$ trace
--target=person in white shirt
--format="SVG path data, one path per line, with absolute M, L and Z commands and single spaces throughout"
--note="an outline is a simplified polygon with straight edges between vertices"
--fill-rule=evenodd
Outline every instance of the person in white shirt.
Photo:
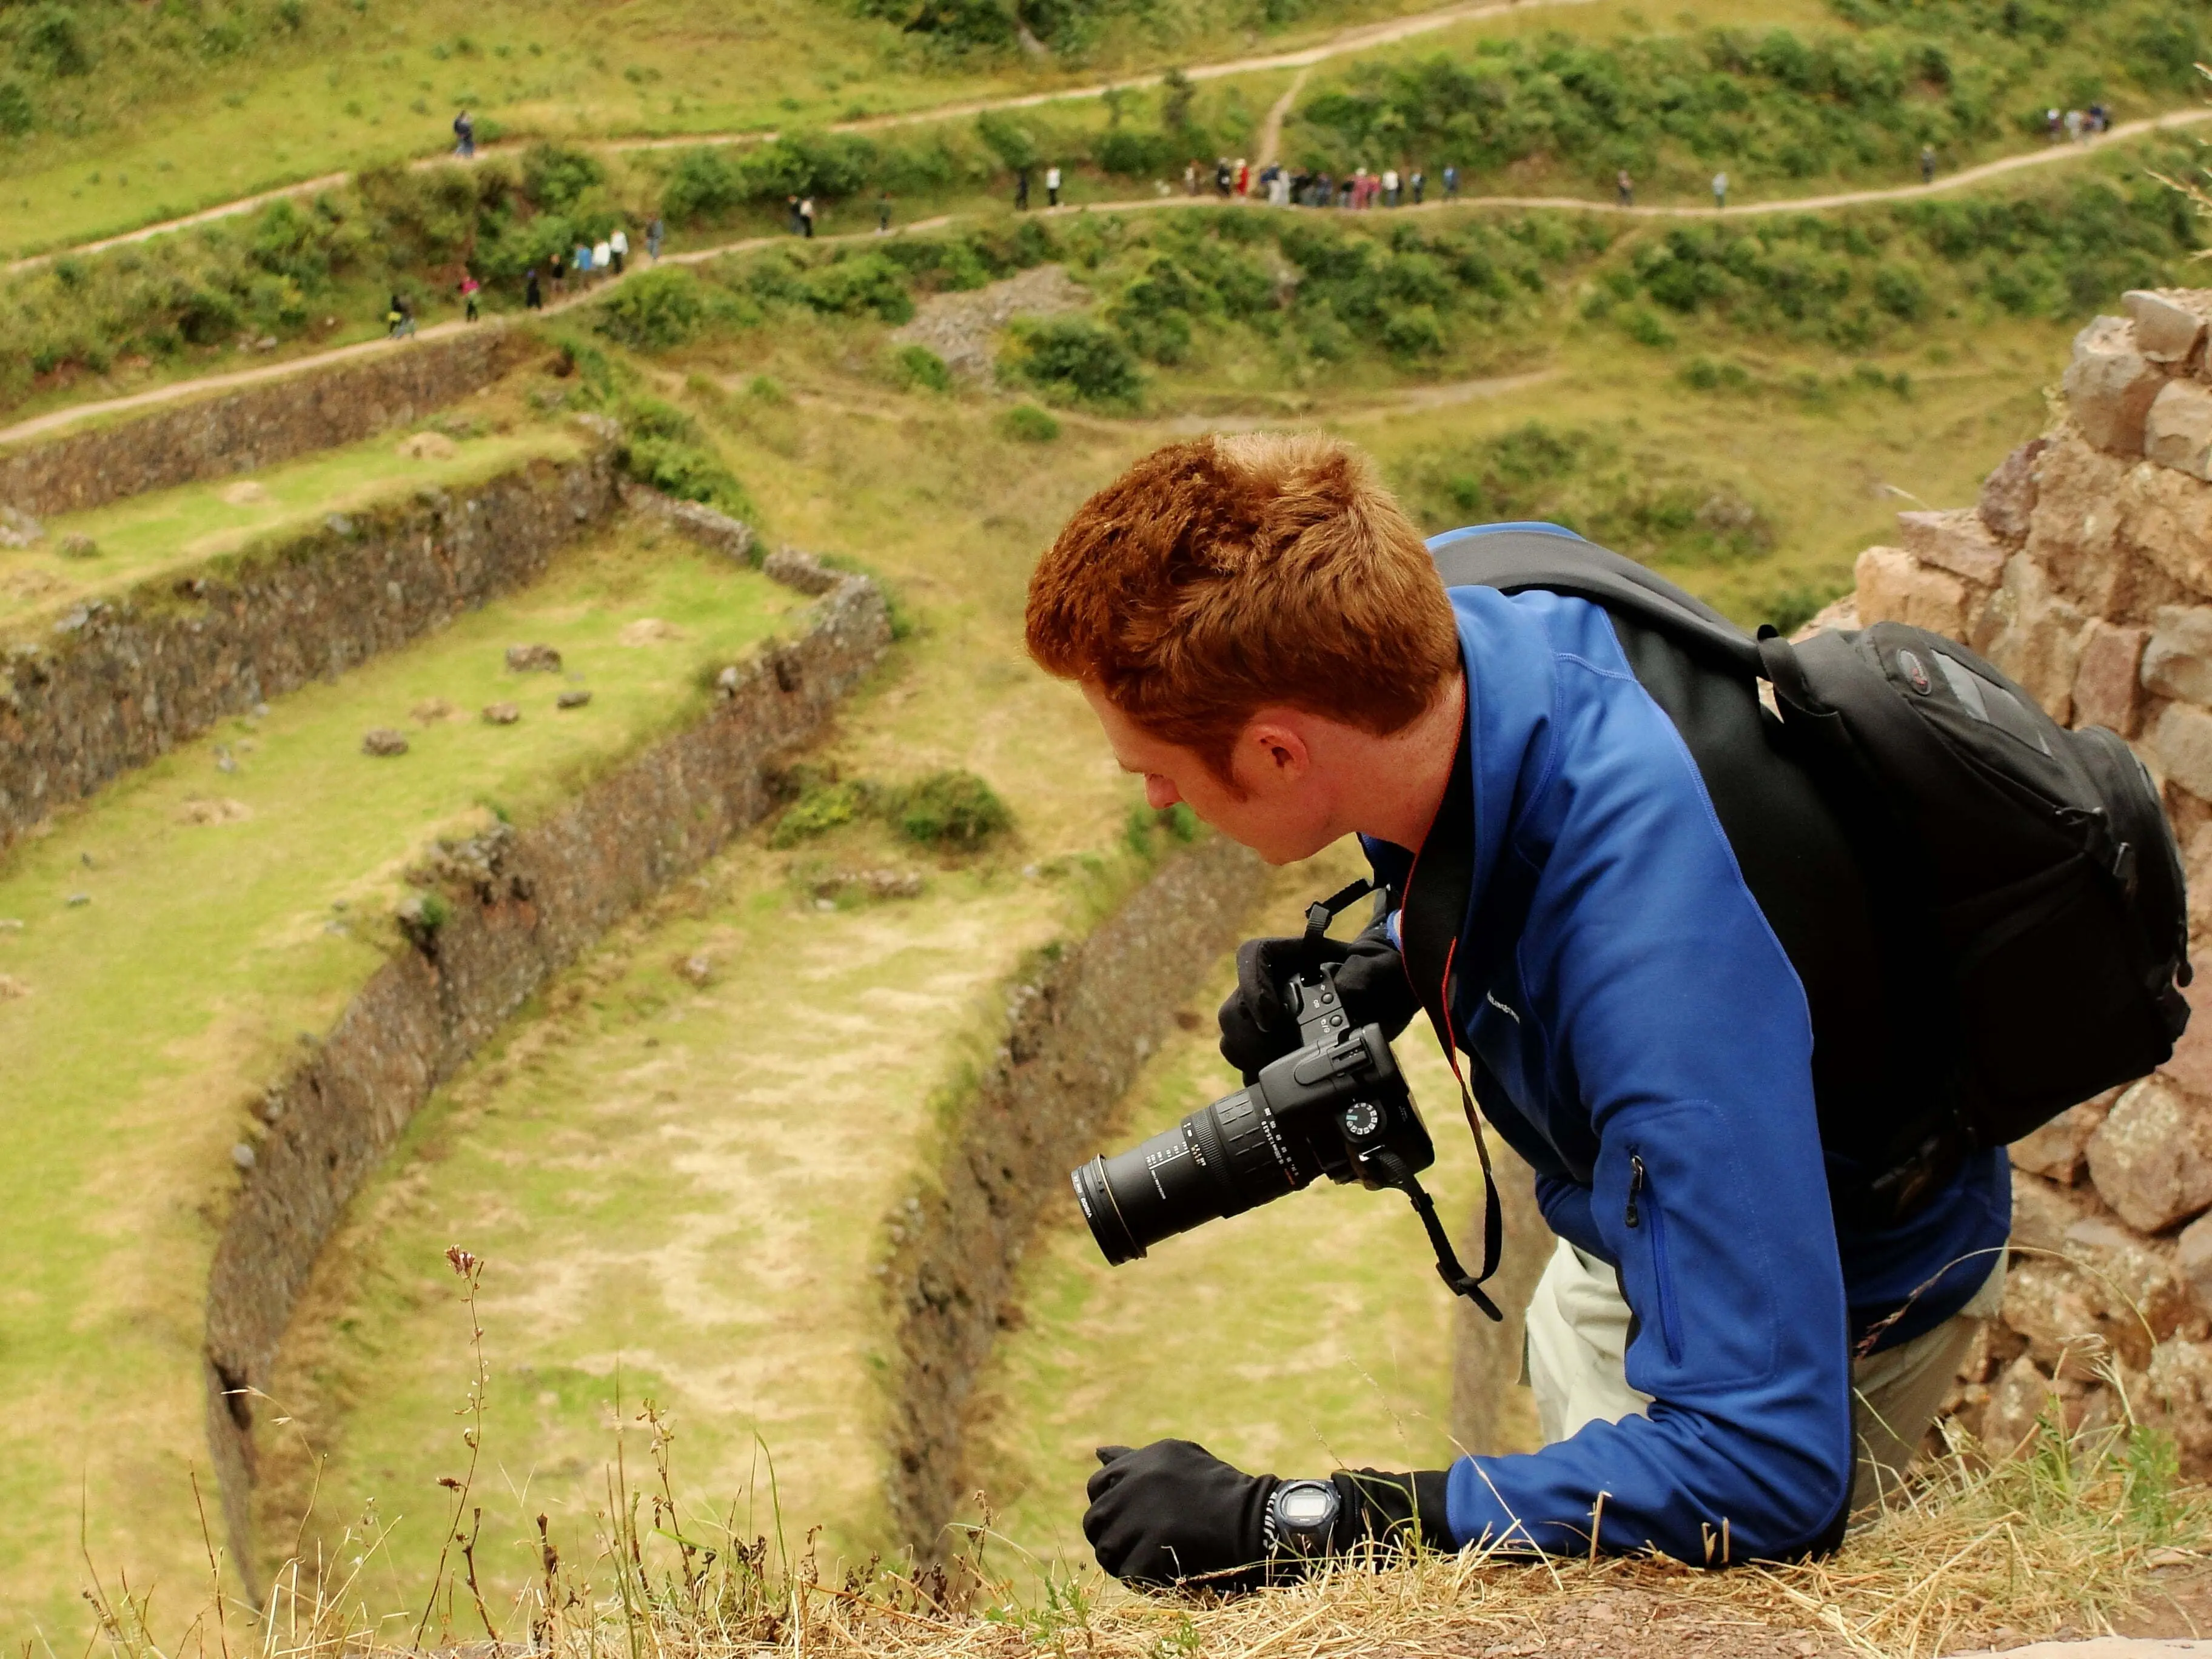
M 1059 198 L 1061 184 L 1061 170 L 1056 164 L 1048 167 L 1045 176 L 1045 182 L 1049 206 L 1056 207 L 1059 204 Z
M 1400 176 L 1394 167 L 1385 169 L 1382 176 L 1382 185 L 1386 207 L 1395 208 L 1400 205 Z
M 626 232 L 618 226 L 608 240 L 612 260 L 611 268 L 613 274 L 618 276 L 623 274 L 629 249 Z
M 610 242 L 603 238 L 594 246 L 592 252 L 592 268 L 596 273 L 605 273 L 611 270 L 612 255 Z

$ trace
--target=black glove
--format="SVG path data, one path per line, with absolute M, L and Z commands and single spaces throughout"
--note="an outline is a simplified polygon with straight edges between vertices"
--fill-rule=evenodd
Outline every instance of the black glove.
M 1113 1445 L 1097 1449 L 1102 1467 L 1087 1482 L 1090 1504 L 1082 1524 L 1101 1566 L 1113 1577 L 1137 1585 L 1165 1586 L 1197 1579 L 1215 1589 L 1248 1588 L 1263 1575 L 1266 1509 L 1278 1482 L 1273 1475 L 1248 1476 L 1188 1440 L 1163 1440 L 1138 1450 Z
M 1447 1552 L 1454 1547 L 1446 1512 L 1446 1473 L 1439 1470 L 1399 1474 L 1365 1468 L 1339 1472 L 1333 1476 L 1341 1504 L 1330 1543 L 1330 1554 L 1347 1555 L 1370 1540 L 1389 1552 L 1402 1548 L 1417 1540 L 1426 1548 Z
M 1297 1024 L 1285 1001 L 1284 988 L 1293 977 L 1327 963 L 1339 964 L 1336 982 L 1346 1013 L 1354 1027 L 1379 1024 L 1386 1037 L 1395 1038 L 1419 1010 L 1419 1004 L 1383 921 L 1378 920 L 1348 943 L 1325 939 L 1310 945 L 1304 936 L 1251 939 L 1240 945 L 1237 956 L 1238 986 L 1218 1010 L 1221 1054 L 1250 1082 L 1267 1063 L 1295 1051 L 1298 1045 Z

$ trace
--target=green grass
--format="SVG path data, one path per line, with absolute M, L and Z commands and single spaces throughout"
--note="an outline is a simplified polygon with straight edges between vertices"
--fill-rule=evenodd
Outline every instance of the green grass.
M 786 590 L 678 544 L 648 549 L 629 530 L 577 547 L 534 589 L 463 616 L 432 640 L 272 703 L 265 719 L 233 720 L 116 784 L 0 864 L 0 969 L 23 994 L 0 1002 L 0 1048 L 8 1054 L 11 1149 L 0 1170 L 0 1200 L 17 1218 L 19 1268 L 0 1304 L 0 1383 L 16 1403 L 0 1440 L 0 1626 L 15 1634 L 69 1619 L 80 1574 L 73 1550 L 81 1499 L 95 1556 L 129 1566 L 137 1582 L 191 1574 L 198 1547 L 186 1470 L 206 1472 L 199 1353 L 206 1269 L 223 1198 L 236 1179 L 229 1148 L 253 1134 L 250 1103 L 382 959 L 400 874 L 431 836 L 507 814 L 524 823 L 704 703 L 699 667 L 734 659 L 800 602 Z M 563 676 L 507 674 L 502 650 L 517 639 L 551 642 L 594 698 L 584 709 L 555 712 Z M 650 616 L 684 629 L 683 639 L 635 647 L 618 642 L 624 624 Z M 406 731 L 412 751 L 395 760 L 363 756 L 362 732 L 381 725 Z M 476 718 L 485 702 L 519 702 L 521 723 L 496 728 Z M 454 717 L 423 725 L 411 713 L 435 698 L 454 707 Z
M 144 581 L 307 530 L 333 514 L 357 513 L 424 489 L 465 489 L 537 459 L 563 459 L 581 452 L 586 436 L 571 427 L 532 426 L 518 431 L 462 439 L 447 459 L 416 459 L 401 453 L 402 434 L 389 434 L 264 471 L 131 497 L 93 511 L 58 515 L 45 521 L 46 537 L 31 548 L 0 555 L 0 630 L 15 631 L 88 599 L 112 595 Z M 91 557 L 65 556 L 60 545 L 70 535 L 90 538 L 99 550 Z M 258 499 L 225 501 L 247 493 L 246 485 L 258 489 Z

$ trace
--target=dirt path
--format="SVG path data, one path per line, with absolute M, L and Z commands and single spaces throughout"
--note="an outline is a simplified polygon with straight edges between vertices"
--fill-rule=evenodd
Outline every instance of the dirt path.
M 1301 69 L 1285 92 L 1269 109 L 1260 130 L 1254 167 L 1257 170 L 1262 170 L 1279 161 L 1282 128 L 1290 111 L 1310 75 L 1310 69 Z
M 1713 220 L 1816 211 L 1939 196 L 2012 173 L 2078 161 L 2108 147 L 2212 121 L 2212 108 L 2199 108 L 2123 123 L 2094 140 L 2045 146 L 1961 170 L 1929 183 L 1735 204 L 1720 210 L 1691 204 L 1625 205 L 1601 199 L 1546 196 L 1463 196 L 1452 202 L 1439 200 L 1382 212 L 1428 213 L 1452 209 L 1549 210 L 1600 213 L 1630 218 Z M 30 437 L 93 416 L 137 409 L 319 368 L 382 349 L 406 349 L 379 338 L 266 365 L 176 383 L 127 396 L 70 406 L 0 429 L 0 444 Z M 1202 195 L 1067 204 L 1036 210 L 1042 218 L 1090 212 L 1127 212 L 1235 205 L 1264 210 L 1265 203 Z M 664 264 L 693 264 L 776 244 L 786 236 L 758 235 L 666 256 Z M 901 234 L 935 230 L 971 216 L 946 214 L 920 220 L 898 228 Z M 550 303 L 544 314 L 556 314 L 602 295 L 608 284 Z M 1289 94 L 1269 112 L 1263 146 L 1278 142 Z M 422 330 L 416 340 L 437 339 L 469 325 L 455 319 Z M 855 232 L 816 238 L 823 242 L 867 241 L 874 232 Z M 511 313 L 476 325 L 495 328 L 523 319 Z M 1530 0 L 1530 3 L 1580 3 L 1582 0 Z M 1480 9 L 1455 8 L 1454 21 Z M 264 201 L 287 192 L 276 191 L 252 200 Z M 201 219 L 221 216 L 213 209 Z

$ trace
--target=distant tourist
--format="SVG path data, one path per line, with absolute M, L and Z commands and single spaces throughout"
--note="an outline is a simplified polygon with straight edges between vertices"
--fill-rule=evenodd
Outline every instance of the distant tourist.
M 1616 179 L 1617 204 L 1622 208 L 1632 207 L 1634 200 L 1634 186 L 1632 175 L 1626 167 L 1617 170 Z
M 553 289 L 556 298 L 565 292 L 564 256 L 556 249 L 549 258 L 549 274 Z
M 657 264 L 660 257 L 660 252 L 665 237 L 665 226 L 661 218 L 657 216 L 651 222 L 647 233 L 647 243 L 648 254 L 651 260 Z
M 1711 187 L 1717 211 L 1724 210 L 1729 180 L 1726 173 L 1723 169 L 1716 173 L 1711 180 Z
M 1200 171 L 1198 161 L 1194 158 L 1187 162 L 1184 173 L 1186 195 L 1194 198 L 1198 195 Z
M 1239 199 L 1249 197 L 1251 176 L 1251 172 L 1248 161 L 1244 158 L 1237 158 L 1235 168 L 1235 193 Z
M 2111 124 L 2109 109 L 2100 102 L 2090 105 L 2088 111 L 2088 131 L 2094 134 L 2101 134 L 2108 131 Z
M 609 239 L 602 239 L 595 244 L 592 252 L 592 268 L 596 279 L 603 279 L 614 268 L 611 242 Z
M 1045 185 L 1048 195 L 1048 206 L 1056 208 L 1059 204 L 1062 176 L 1060 168 L 1055 164 L 1046 168 Z
M 626 231 L 618 226 L 611 234 L 607 244 L 611 256 L 611 271 L 617 277 L 623 273 L 629 249 Z
M 526 308 L 533 311 L 542 311 L 544 302 L 538 270 L 533 266 L 527 269 L 526 275 Z
M 410 307 L 404 297 L 395 290 L 391 296 L 386 316 L 388 337 L 397 339 L 413 335 L 416 331 L 415 319 Z
M 588 244 L 578 243 L 571 253 L 571 266 L 580 290 L 589 289 L 593 266 L 592 249 Z
M 808 196 L 800 198 L 799 204 L 799 215 L 802 237 L 810 240 L 814 237 L 816 226 L 816 205 L 812 198 Z
M 1231 195 L 1233 189 L 1233 173 L 1230 161 L 1225 157 L 1218 157 L 1215 165 L 1214 183 L 1217 196 L 1225 199 Z
M 802 234 L 804 229 L 800 208 L 800 198 L 794 193 L 787 198 L 790 232 L 794 235 Z
M 2083 115 L 2080 110 L 2069 108 L 2065 113 L 2063 121 L 2065 135 L 2069 142 L 2079 143 L 2083 136 Z
M 1919 163 L 1923 185 L 1932 184 L 1936 167 L 1936 155 L 1931 146 L 1923 145 L 1920 152 Z
M 1459 171 L 1455 164 L 1446 164 L 1442 175 L 1444 190 L 1444 200 L 1449 201 L 1455 200 L 1459 193 L 1460 179 Z
M 1395 209 L 1400 205 L 1401 182 L 1399 174 L 1395 167 L 1384 169 L 1381 176 L 1380 185 L 1385 205 Z
M 1411 198 L 1413 205 L 1419 206 L 1423 204 L 1426 181 L 1425 171 L 1416 167 L 1411 173 L 1409 182 Z
M 2054 106 L 2046 111 L 2046 137 L 2049 142 L 2055 143 L 2062 137 L 2062 112 Z
M 479 320 L 479 298 L 482 284 L 472 274 L 465 274 L 459 286 L 459 291 L 464 302 L 465 320 L 471 324 Z
M 468 110 L 463 109 L 455 116 L 452 127 L 457 139 L 455 154 L 462 159 L 472 159 L 476 152 L 474 124 Z
M 892 216 L 892 204 L 888 191 L 880 191 L 876 204 L 878 222 L 877 234 L 889 234 Z

